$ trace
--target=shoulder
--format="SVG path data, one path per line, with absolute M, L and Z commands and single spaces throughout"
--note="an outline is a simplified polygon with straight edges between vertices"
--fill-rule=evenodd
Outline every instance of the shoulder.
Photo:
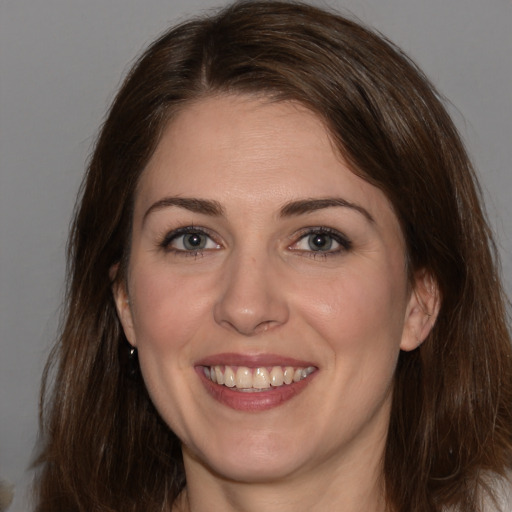
M 512 512 L 512 473 L 510 472 L 505 476 L 490 475 L 487 479 L 486 484 L 493 496 L 489 496 L 489 492 L 483 491 L 482 506 L 482 512 Z
M 498 475 L 494 473 L 486 474 L 482 479 L 480 486 L 479 512 L 512 512 L 512 471 L 505 476 Z M 443 509 L 443 512 L 465 512 L 462 508 L 455 506 Z

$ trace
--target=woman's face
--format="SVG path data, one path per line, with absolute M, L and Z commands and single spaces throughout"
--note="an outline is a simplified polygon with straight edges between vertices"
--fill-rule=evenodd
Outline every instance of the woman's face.
M 115 289 L 117 306 L 129 342 L 138 348 L 141 370 L 149 393 L 160 414 L 183 443 L 185 463 L 231 479 L 246 481 L 273 480 L 305 472 L 380 461 L 389 420 L 394 371 L 400 349 L 412 350 L 425 338 L 429 326 L 407 279 L 403 237 L 396 216 L 383 193 L 351 172 L 342 157 L 336 153 L 319 118 L 294 103 L 274 103 L 243 97 L 227 96 L 205 99 L 186 107 L 169 125 L 142 176 L 136 196 L 127 286 Z

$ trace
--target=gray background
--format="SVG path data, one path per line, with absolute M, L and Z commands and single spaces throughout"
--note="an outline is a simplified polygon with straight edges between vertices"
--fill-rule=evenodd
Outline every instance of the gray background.
M 17 485 L 17 497 L 11 511 L 28 510 L 23 498 L 29 479 L 27 469 L 36 437 L 38 388 L 42 368 L 56 331 L 63 288 L 65 238 L 76 192 L 96 133 L 108 105 L 135 55 L 171 23 L 199 10 L 224 4 L 218 0 L 0 0 L 0 395 L 0 478 Z M 509 294 L 512 290 L 512 170 L 512 1 L 506 0 L 333 0 L 326 3 L 353 14 L 384 33 L 413 57 L 451 103 L 449 108 L 461 131 L 480 174 L 487 202 L 488 213 L 500 243 L 504 277 Z

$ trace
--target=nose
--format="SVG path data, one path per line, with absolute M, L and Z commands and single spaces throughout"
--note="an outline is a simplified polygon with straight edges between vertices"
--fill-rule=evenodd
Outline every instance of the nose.
M 274 266 L 270 263 L 268 258 L 252 256 L 247 258 L 241 257 L 233 258 L 223 275 L 223 279 L 218 299 L 214 307 L 214 319 L 220 325 L 245 336 L 252 336 L 279 326 L 287 322 L 289 314 L 282 277 Z

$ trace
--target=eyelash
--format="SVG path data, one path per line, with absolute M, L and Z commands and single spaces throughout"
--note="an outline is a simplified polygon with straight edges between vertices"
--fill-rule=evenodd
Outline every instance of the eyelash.
M 338 256 L 348 251 L 352 248 L 352 243 L 345 235 L 334 229 L 322 226 L 320 227 L 311 227 L 303 229 L 299 234 L 299 238 L 290 247 L 297 245 L 302 241 L 313 235 L 326 235 L 333 241 L 340 245 L 339 247 L 333 250 L 324 251 L 318 250 L 311 250 L 291 249 L 299 252 L 303 256 L 309 257 L 315 259 L 322 258 L 320 259 L 325 259 L 329 257 Z
M 195 250 L 188 250 L 172 248 L 171 245 L 174 241 L 188 234 L 204 236 L 206 237 L 220 247 L 220 245 L 213 238 L 210 232 L 206 229 L 193 226 L 186 226 L 172 231 L 166 234 L 158 246 L 166 252 L 175 254 L 179 256 L 188 257 L 195 257 L 202 256 L 205 251 L 212 250 L 203 248 Z
M 331 228 L 320 226 L 322 227 L 311 227 L 305 228 L 293 237 L 298 237 L 295 242 L 289 246 L 290 250 L 300 253 L 301 256 L 306 256 L 315 259 L 336 256 L 348 251 L 352 248 L 352 242 L 344 235 L 338 231 Z M 203 256 L 206 251 L 213 250 L 210 248 L 202 248 L 195 250 L 177 249 L 171 247 L 171 244 L 178 239 L 188 234 L 204 236 L 217 245 L 217 249 L 221 247 L 214 239 L 211 233 L 207 230 L 203 228 L 192 226 L 186 226 L 172 231 L 166 234 L 158 245 L 162 249 L 166 252 L 185 257 L 194 257 Z M 340 246 L 334 250 L 330 250 L 325 251 L 319 250 L 313 250 L 293 249 L 293 247 L 312 235 L 325 235 Z

